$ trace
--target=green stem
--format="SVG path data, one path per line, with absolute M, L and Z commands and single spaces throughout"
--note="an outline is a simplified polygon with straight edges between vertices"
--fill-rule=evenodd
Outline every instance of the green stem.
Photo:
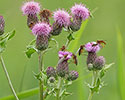
M 98 72 L 97 71 L 93 71 L 92 83 L 92 87 L 95 87 L 96 85 L 96 84 L 98 77 Z M 94 92 L 95 91 L 90 90 L 90 91 L 89 95 L 88 100 L 92 100 L 92 99 Z
M 57 89 L 57 100 L 61 100 L 60 93 L 62 81 L 61 77 L 59 77 L 59 81 L 57 87 L 58 91 Z
M 93 94 L 94 94 L 91 90 L 89 96 L 88 100 L 92 100 Z
M 2 54 L 0 57 L 0 61 L 4 71 L 8 82 L 10 88 L 12 92 L 16 99 L 16 100 L 20 100 L 19 99 L 15 91 L 11 81 L 8 73 L 6 67 L 4 63 L 4 61 L 2 57 Z
M 67 40 L 65 47 L 65 48 L 69 48 L 68 47 L 71 41 Z
M 39 58 L 38 56 L 39 64 L 39 71 L 41 74 L 41 79 L 39 81 L 39 86 L 40 96 L 40 100 L 44 100 L 43 95 L 43 80 L 42 76 L 43 66 L 42 67 L 43 63 L 42 65 L 43 57 L 43 55 L 41 51 L 38 52 Z

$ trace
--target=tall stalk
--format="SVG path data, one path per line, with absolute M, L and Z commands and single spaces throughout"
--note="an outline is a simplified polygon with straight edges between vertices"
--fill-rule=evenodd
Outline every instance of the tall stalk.
M 57 94 L 57 100 L 61 100 L 60 93 L 62 83 L 62 79 L 63 78 L 59 77 L 59 80 L 57 88 L 58 89 L 57 92 L 56 96 Z
M 44 100 L 43 95 L 43 80 L 42 76 L 43 66 L 42 62 L 43 64 L 43 54 L 40 50 L 38 53 L 39 66 L 39 71 L 41 74 L 41 79 L 39 81 L 39 89 L 40 93 L 39 91 L 40 95 L 40 100 Z
M 93 71 L 92 83 L 92 87 L 95 87 L 96 85 L 97 80 L 98 76 L 97 78 L 98 74 L 98 71 Z M 91 89 L 89 95 L 88 100 L 92 100 L 93 95 L 94 93 Z
M 11 81 L 8 73 L 6 67 L 4 63 L 4 61 L 2 57 L 2 54 L 0 57 L 0 61 L 3 68 L 5 74 L 10 88 L 16 100 L 20 100 L 19 99 L 15 91 Z

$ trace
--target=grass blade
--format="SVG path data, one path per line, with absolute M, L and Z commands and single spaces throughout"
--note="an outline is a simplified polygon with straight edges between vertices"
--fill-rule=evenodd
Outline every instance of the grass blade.
M 117 33 L 117 47 L 118 51 L 117 49 L 118 59 L 118 81 L 121 95 L 122 100 L 125 100 L 125 94 L 124 96 L 125 90 L 125 73 L 124 72 L 125 70 L 124 66 L 125 62 L 124 64 L 125 57 L 123 51 L 123 39 L 120 31 L 118 28 Z
M 21 99 L 22 99 L 33 96 L 37 94 L 38 94 L 39 90 L 38 88 L 33 88 L 35 89 L 28 90 L 17 94 L 20 100 Z M 15 100 L 14 96 L 12 95 L 9 96 L 1 98 L 0 99 L 1 100 Z

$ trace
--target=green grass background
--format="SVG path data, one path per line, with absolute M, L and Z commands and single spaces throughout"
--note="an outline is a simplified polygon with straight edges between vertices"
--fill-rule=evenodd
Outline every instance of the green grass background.
M 79 44 L 83 44 L 88 42 L 90 41 L 94 41 L 98 39 L 101 39 L 106 40 L 107 44 L 106 47 L 99 52 L 99 55 L 104 55 L 108 64 L 114 62 L 115 64 L 108 72 L 105 78 L 104 78 L 106 85 L 106 86 L 101 89 L 100 94 L 95 94 L 93 98 L 93 100 L 124 100 L 121 95 L 123 94 L 124 96 L 125 92 L 124 86 L 123 89 L 121 85 L 122 81 L 118 82 L 122 74 L 118 74 L 123 72 L 124 74 L 125 70 L 121 69 L 120 65 L 123 66 L 119 64 L 122 59 L 123 63 L 125 59 L 118 56 L 117 53 L 117 35 L 116 26 L 118 26 L 121 32 L 122 38 L 118 38 L 118 40 L 125 39 L 125 11 L 124 13 L 125 7 L 125 0 L 36 0 L 41 3 L 42 7 L 49 9 L 53 11 L 57 9 L 58 8 L 62 8 L 69 9 L 75 3 L 79 3 L 81 2 L 85 4 L 89 7 L 91 11 L 96 8 L 98 8 L 98 10 L 93 14 L 94 18 L 89 20 L 79 43 Z M 31 31 L 27 28 L 26 21 L 26 16 L 23 16 L 21 10 L 20 11 L 21 5 L 27 0 L 0 0 L 0 15 L 3 15 L 5 19 L 6 23 L 5 32 L 11 31 L 13 29 L 17 30 L 16 31 L 16 36 L 8 43 L 7 50 L 4 52 L 3 57 L 9 73 L 13 84 L 17 92 L 19 92 L 38 87 L 38 82 L 33 76 L 33 71 L 37 73 L 38 69 L 37 54 L 34 54 L 31 59 L 29 59 L 25 56 L 24 52 L 28 43 L 35 37 L 29 33 L 31 33 Z M 86 87 L 85 82 L 90 82 L 90 77 L 88 74 L 85 63 L 85 58 L 87 57 L 81 57 L 79 58 L 80 62 L 80 66 L 74 69 L 78 70 L 80 73 L 80 79 L 73 84 L 69 89 L 70 92 L 71 90 L 74 94 L 73 95 L 66 98 L 64 99 L 67 100 L 87 100 L 88 94 L 88 87 Z M 9 87 L 1 65 L 0 66 L 0 98 L 3 97 L 7 96 L 12 94 Z M 56 49 L 54 50 L 53 48 L 53 51 L 49 51 L 45 56 L 45 67 L 49 66 L 53 66 L 56 65 L 58 58 Z M 63 32 L 60 36 L 55 38 L 59 41 L 60 46 L 66 42 L 66 39 L 67 33 Z M 39 95 L 35 95 L 28 98 L 22 100 L 37 100 Z M 122 45 L 118 41 L 118 45 L 122 46 L 124 44 L 124 40 L 122 44 Z M 23 73 L 24 75 L 24 79 L 23 83 L 21 79 L 23 77 Z M 123 92 L 122 93 L 120 92 L 120 88 L 121 88 Z M 125 52 L 125 48 L 124 50 L 122 52 Z M 24 69 L 25 70 L 25 74 L 24 74 Z M 124 53 L 120 54 L 123 55 Z M 121 52 L 120 50 L 118 51 Z

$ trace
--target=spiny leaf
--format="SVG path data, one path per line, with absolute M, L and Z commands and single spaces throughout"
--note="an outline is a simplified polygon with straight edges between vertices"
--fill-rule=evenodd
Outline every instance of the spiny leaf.
M 73 36 L 73 34 L 69 34 L 67 38 L 70 42 L 71 41 L 75 39 Z
M 28 58 L 31 58 L 32 54 L 36 53 L 34 52 L 38 52 L 38 51 L 35 47 L 35 45 L 36 39 L 33 39 L 29 44 L 27 47 L 27 51 L 26 49 L 25 53 Z
M 25 51 L 27 57 L 30 58 L 31 58 L 32 54 L 36 52 L 36 49 L 33 47 L 31 47 L 26 50 L 28 51 Z
M 8 33 L 9 35 L 8 40 L 9 40 L 15 36 L 15 30 L 13 30 L 13 31 Z

